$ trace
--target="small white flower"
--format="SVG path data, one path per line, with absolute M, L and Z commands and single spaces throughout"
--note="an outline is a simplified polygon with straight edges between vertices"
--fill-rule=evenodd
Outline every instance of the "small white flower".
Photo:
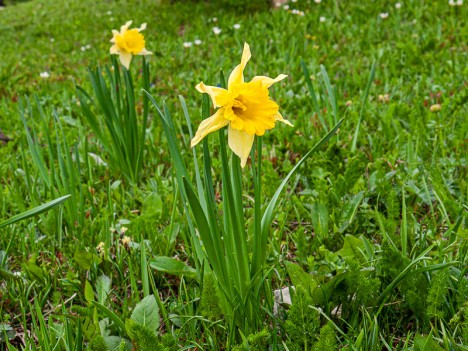
M 456 6 L 456 2 L 452 0 L 450 0 L 449 3 L 450 6 Z
M 240 29 L 241 25 L 237 23 L 233 25 L 233 28 L 236 30 Z
M 91 45 L 89 44 L 88 44 L 84 47 L 88 50 L 91 49 Z
M 81 49 L 82 52 L 86 51 L 86 47 L 84 46 L 82 46 Z
M 46 79 L 50 77 L 50 75 L 46 70 L 45 72 L 41 72 L 40 75 L 41 78 Z
M 456 5 L 461 6 L 463 5 L 463 0 L 457 0 Z
M 50 38 L 50 42 L 52 43 L 56 41 L 55 40 L 54 38 Z
M 289 10 L 289 5 L 284 5 L 283 8 L 285 10 Z
M 380 15 L 379 15 L 381 19 L 385 19 L 388 18 L 389 14 L 387 13 L 380 13 Z
M 296 3 L 298 1 L 296 0 L 291 0 L 292 3 Z
M 319 18 L 319 21 L 323 23 L 324 22 L 326 21 L 326 18 L 322 16 Z
M 196 44 L 197 46 L 202 44 L 202 41 L 199 39 L 195 39 L 194 42 L 195 46 Z
M 321 3 L 321 0 L 314 0 L 314 2 L 318 4 Z
M 110 10 L 106 12 L 108 14 L 106 15 L 111 15 L 112 14 L 112 10 L 111 12 Z
M 214 34 L 217 35 L 219 35 L 220 34 L 222 30 L 218 27 L 213 27 L 213 29 L 212 29 Z
M 183 45 L 185 48 L 190 48 L 192 46 L 192 42 L 184 42 Z
M 395 6 L 396 9 L 400 9 L 401 7 L 401 3 L 396 3 Z
M 212 22 L 217 22 L 218 21 L 217 17 L 213 17 L 212 20 Z

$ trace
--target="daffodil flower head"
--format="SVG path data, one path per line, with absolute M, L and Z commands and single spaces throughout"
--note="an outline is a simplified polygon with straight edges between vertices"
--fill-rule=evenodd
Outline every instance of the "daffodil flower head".
M 264 76 L 256 76 L 249 82 L 244 82 L 243 72 L 247 63 L 251 57 L 249 45 L 245 42 L 241 62 L 232 72 L 229 78 L 227 89 L 211 86 L 207 86 L 201 81 L 195 88 L 200 92 L 209 94 L 215 108 L 219 108 L 212 116 L 202 121 L 191 143 L 192 148 L 196 145 L 208 134 L 228 125 L 228 142 L 230 149 L 241 159 L 241 167 L 245 166 L 252 147 L 255 135 L 262 136 L 266 130 L 273 129 L 277 120 L 291 126 L 290 122 L 283 118 L 279 111 L 279 105 L 270 98 L 268 88 L 275 83 L 285 79 L 287 75 L 281 74 L 274 79 Z
M 145 45 L 145 41 L 144 37 L 141 33 L 146 27 L 146 23 L 143 23 L 139 28 L 129 29 L 129 28 L 133 21 L 129 21 L 124 24 L 126 25 L 121 26 L 120 32 L 116 30 L 112 30 L 113 38 L 109 41 L 113 44 L 110 50 L 110 54 L 118 54 L 121 62 L 123 66 L 129 69 L 130 63 L 132 59 L 133 55 L 149 55 L 153 53 L 146 50 Z

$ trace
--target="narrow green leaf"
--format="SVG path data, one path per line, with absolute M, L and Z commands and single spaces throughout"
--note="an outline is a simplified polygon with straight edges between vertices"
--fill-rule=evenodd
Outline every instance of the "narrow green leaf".
M 400 234 L 402 256 L 406 257 L 407 255 L 408 232 L 408 230 L 407 213 L 405 195 L 404 189 L 402 189 L 402 218 Z
M 365 107 L 368 99 L 368 95 L 370 90 L 370 88 L 374 79 L 376 63 L 376 61 L 374 61 L 371 67 L 371 71 L 370 73 L 368 82 L 366 86 L 359 116 L 359 120 L 358 121 L 353 139 L 351 150 L 353 152 L 356 150 L 357 142 L 358 137 Z
M 324 119 L 316 96 L 314 87 L 312 81 L 311 81 L 309 72 L 305 63 L 301 58 L 301 64 L 306 81 L 306 84 L 310 92 L 313 104 L 314 107 L 322 127 L 327 133 L 328 131 L 328 126 Z
M 114 322 L 117 327 L 121 332 L 125 332 L 125 325 L 123 321 L 117 315 L 102 304 L 94 300 L 93 305 L 106 317 L 107 317 Z
M 11 218 L 0 223 L 0 228 L 1 228 L 19 221 L 38 215 L 47 211 L 59 205 L 70 197 L 72 195 L 66 195 L 59 198 L 34 208 L 12 217 Z
M 144 240 L 143 239 L 140 245 L 141 251 L 141 258 L 140 262 L 141 270 L 141 275 L 144 297 L 149 296 L 149 286 L 148 271 L 146 253 L 146 245 Z
M 351 223 L 355 217 L 358 210 L 358 208 L 362 201 L 364 197 L 364 191 L 362 191 L 357 194 L 345 204 L 343 211 L 342 220 L 342 222 L 339 230 L 342 234 L 346 230 Z
M 163 256 L 157 256 L 150 260 L 149 264 L 151 268 L 167 273 L 175 275 L 185 275 L 192 276 L 196 275 L 197 271 L 193 268 L 180 261 L 175 259 L 175 258 Z

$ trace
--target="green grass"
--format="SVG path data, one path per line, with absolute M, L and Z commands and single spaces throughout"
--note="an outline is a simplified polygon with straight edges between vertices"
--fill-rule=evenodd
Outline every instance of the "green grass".
M 0 130 L 14 140 L 0 146 L 0 222 L 68 194 L 72 197 L 51 211 L 0 228 L 0 350 L 106 350 L 124 339 L 132 340 L 137 350 L 223 350 L 237 343 L 240 350 L 336 350 L 467 350 L 468 341 L 467 217 L 468 205 L 468 109 L 465 18 L 467 5 L 451 6 L 445 1 L 407 1 L 397 10 L 393 2 L 300 1 L 288 5 L 306 12 L 303 18 L 282 9 L 247 13 L 210 2 L 182 2 L 171 5 L 148 1 L 33 1 L 10 4 L 0 12 Z M 292 167 L 344 116 L 338 134 L 300 167 L 282 194 L 269 234 L 266 287 L 272 290 L 294 285 L 293 306 L 275 315 L 267 293 L 258 310 L 266 317 L 257 334 L 246 335 L 228 324 L 211 277 L 198 266 L 190 234 L 192 229 L 179 196 L 181 191 L 164 130 L 154 109 L 150 111 L 143 168 L 135 185 L 109 164 L 109 157 L 91 130 L 80 106 L 75 85 L 92 92 L 87 67 L 108 66 L 111 31 L 132 18 L 135 27 L 147 21 L 146 48 L 155 54 L 148 59 L 152 76 L 150 92 L 160 106 L 164 100 L 174 120 L 175 140 L 191 178 L 196 180 L 188 127 L 179 95 L 183 97 L 194 128 L 202 121 L 202 96 L 194 88 L 199 81 L 217 86 L 220 68 L 226 75 L 238 64 L 244 41 L 251 45 L 252 57 L 245 73 L 247 80 L 256 75 L 289 75 L 270 92 L 294 127 L 279 126 L 263 137 L 262 211 Z M 254 228 L 254 192 L 249 170 L 243 172 L 246 229 Z M 207 144 L 212 152 L 214 196 L 218 201 L 222 193 L 218 138 L 210 137 Z M 135 81 L 141 83 L 140 57 L 131 64 Z M 202 44 L 184 48 L 183 43 L 200 39 Z M 433 104 L 441 104 L 440 112 L 430 112 Z M 223 29 L 219 36 L 212 32 L 214 25 Z M 40 72 L 49 72 L 49 79 L 40 78 Z M 106 337 L 107 347 L 97 335 Z M 388 11 L 386 20 L 378 15 Z

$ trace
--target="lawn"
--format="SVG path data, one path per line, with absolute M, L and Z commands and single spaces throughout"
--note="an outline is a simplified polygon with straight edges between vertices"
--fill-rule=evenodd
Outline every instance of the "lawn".
M 33 0 L 7 2 L 0 10 L 0 328 L 0 350 L 416 350 L 468 350 L 468 126 L 467 5 L 461 1 L 370 1 L 292 0 L 279 6 L 254 8 L 255 1 L 150 1 Z M 121 41 L 128 33 L 139 46 L 128 65 Z M 129 20 L 136 31 L 120 29 Z M 118 52 L 108 54 L 113 44 Z

